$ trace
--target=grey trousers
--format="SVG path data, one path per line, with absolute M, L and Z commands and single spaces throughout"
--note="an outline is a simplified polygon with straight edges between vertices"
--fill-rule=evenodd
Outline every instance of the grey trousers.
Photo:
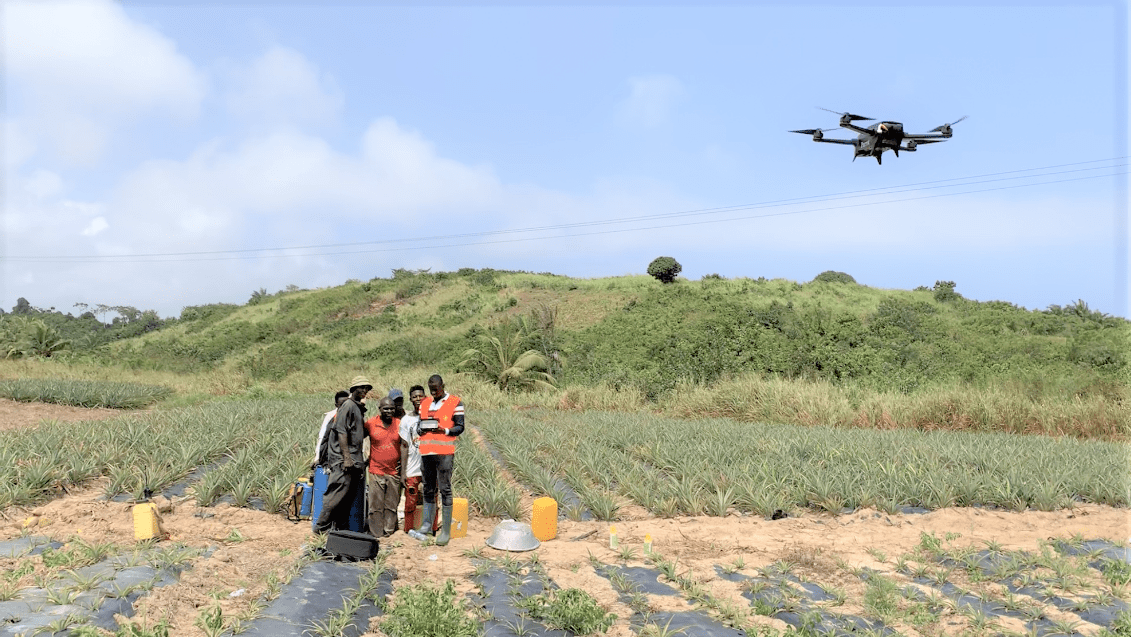
M 382 475 L 367 472 L 368 480 L 368 492 L 367 496 L 369 531 L 374 537 L 389 536 L 396 532 L 398 520 L 398 507 L 402 493 L 401 482 L 399 475 Z

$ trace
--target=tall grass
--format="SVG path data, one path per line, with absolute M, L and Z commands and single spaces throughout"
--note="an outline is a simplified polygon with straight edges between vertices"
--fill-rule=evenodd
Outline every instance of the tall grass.
M 1050 398 L 1032 398 L 1019 388 L 1007 386 L 970 387 L 956 383 L 923 389 L 910 394 L 877 391 L 819 381 L 800 382 L 753 375 L 718 383 L 714 386 L 684 385 L 663 400 L 660 406 L 665 413 L 685 417 L 724 417 L 749 422 L 765 422 L 884 429 L 1001 432 L 1125 440 L 1131 435 L 1131 400 L 1112 399 L 1099 394 Z
M 121 409 L 136 409 L 149 406 L 171 395 L 173 391 L 166 386 L 121 382 L 82 380 L 36 379 L 0 380 L 0 396 L 22 402 L 41 402 L 86 407 L 99 407 Z

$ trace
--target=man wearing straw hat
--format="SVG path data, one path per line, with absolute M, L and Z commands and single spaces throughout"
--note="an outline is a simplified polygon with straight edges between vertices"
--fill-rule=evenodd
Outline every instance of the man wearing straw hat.
M 350 510 L 359 489 L 365 489 L 365 464 L 362 449 L 363 442 L 368 438 L 365 426 L 365 406 L 361 403 L 373 386 L 365 377 L 357 376 L 351 381 L 349 398 L 340 406 L 332 424 L 328 437 L 328 463 L 330 470 L 326 492 L 323 496 L 321 512 L 314 529 L 315 533 L 325 533 L 333 527 L 347 529 Z

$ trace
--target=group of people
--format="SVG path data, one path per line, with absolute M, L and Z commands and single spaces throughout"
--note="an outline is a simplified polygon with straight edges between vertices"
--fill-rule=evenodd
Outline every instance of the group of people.
M 347 529 L 351 506 L 368 481 L 367 503 L 369 532 L 376 537 L 389 537 L 397 531 L 399 503 L 404 494 L 404 532 L 415 529 L 421 533 L 435 535 L 435 544 L 443 546 L 450 541 L 453 497 L 451 485 L 456 439 L 464 432 L 464 407 L 459 397 L 446 392 L 443 379 L 437 374 L 428 379 L 427 388 L 417 385 L 410 388 L 408 399 L 413 411 L 405 411 L 403 391 L 395 388 L 377 401 L 377 414 L 366 420 L 366 399 L 374 387 L 365 377 L 359 376 L 351 380 L 349 391 L 339 391 L 335 396 L 336 409 L 326 413 L 318 438 L 315 463 L 329 470 L 327 489 L 323 495 L 321 512 L 315 524 L 315 532 L 324 533 L 333 528 Z M 440 497 L 440 521 L 436 523 L 437 493 Z

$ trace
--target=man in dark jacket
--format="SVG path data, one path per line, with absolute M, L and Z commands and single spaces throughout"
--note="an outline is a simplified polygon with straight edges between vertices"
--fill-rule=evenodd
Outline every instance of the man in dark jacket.
M 333 527 L 344 529 L 348 528 L 349 512 L 359 490 L 365 487 L 365 465 L 362 449 L 363 442 L 367 437 L 365 426 L 365 406 L 361 403 L 373 386 L 366 378 L 358 376 L 351 381 L 349 398 L 340 406 L 332 424 L 328 437 L 328 464 L 330 471 L 326 492 L 323 496 L 321 512 L 314 529 L 316 533 L 325 533 Z

